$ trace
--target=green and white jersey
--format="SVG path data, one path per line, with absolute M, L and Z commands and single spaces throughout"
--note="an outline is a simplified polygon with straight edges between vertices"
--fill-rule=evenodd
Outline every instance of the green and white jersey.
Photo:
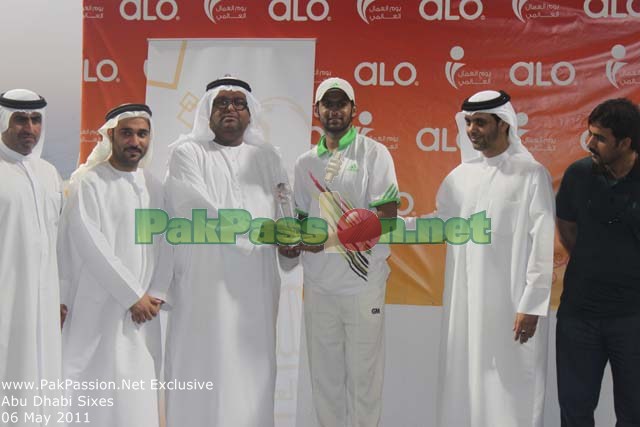
M 294 192 L 296 208 L 299 214 L 311 217 L 326 218 L 328 212 L 336 220 L 350 209 L 361 208 L 373 210 L 378 206 L 391 202 L 399 203 L 399 194 L 393 159 L 385 146 L 367 137 L 357 134 L 354 127 L 340 139 L 338 149 L 333 154 L 327 149 L 324 137 L 310 150 L 299 157 L 296 162 Z M 365 252 L 349 252 L 340 245 L 318 253 L 305 252 L 303 256 L 304 278 L 304 286 L 312 286 L 315 292 L 337 295 L 352 295 L 361 292 L 371 284 L 375 286 L 384 286 L 389 270 L 386 260 L 390 253 L 388 245 L 379 244 Z M 328 162 L 338 152 L 342 157 L 340 167 L 330 183 L 325 182 L 325 175 Z M 335 232 L 335 228 L 329 220 L 329 232 Z M 321 197 L 325 203 L 321 208 Z

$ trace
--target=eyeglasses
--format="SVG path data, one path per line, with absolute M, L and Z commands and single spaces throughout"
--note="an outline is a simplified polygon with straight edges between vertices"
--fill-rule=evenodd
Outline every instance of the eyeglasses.
M 220 110 L 226 110 L 230 105 L 234 106 L 235 110 L 240 111 L 247 109 L 248 105 L 246 99 L 240 98 L 233 98 L 233 99 L 225 97 L 219 97 L 213 100 L 213 108 Z

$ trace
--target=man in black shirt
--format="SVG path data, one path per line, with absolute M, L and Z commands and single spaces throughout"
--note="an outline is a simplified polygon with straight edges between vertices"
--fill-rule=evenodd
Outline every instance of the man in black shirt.
M 558 387 L 562 427 L 594 427 L 593 413 L 597 405 L 603 374 L 607 361 L 611 364 L 614 386 L 614 401 L 618 427 L 640 426 L 640 163 L 637 158 L 640 147 L 640 109 L 627 99 L 611 99 L 597 106 L 588 117 L 590 157 L 575 161 L 566 171 L 557 195 L 557 222 L 560 239 L 571 256 L 564 278 L 564 288 L 558 313 L 556 340 Z

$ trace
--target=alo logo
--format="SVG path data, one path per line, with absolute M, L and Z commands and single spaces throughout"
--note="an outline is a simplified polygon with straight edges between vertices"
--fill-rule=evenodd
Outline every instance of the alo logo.
M 460 46 L 454 46 L 450 51 L 450 57 L 454 62 L 448 61 L 445 65 L 445 75 L 450 85 L 455 88 L 458 89 L 456 82 L 456 74 L 459 69 L 465 66 L 465 63 L 457 62 L 464 58 L 464 49 Z
M 459 5 L 458 11 L 460 15 L 452 14 L 451 0 L 422 0 L 419 6 L 419 12 L 422 18 L 427 21 L 444 20 L 450 21 L 453 20 L 460 20 L 461 17 L 466 20 L 474 20 L 482 16 L 483 8 L 482 0 L 462 0 Z
M 274 21 L 295 21 L 300 22 L 310 20 L 315 21 L 330 20 L 329 13 L 329 5 L 326 0 L 309 0 L 306 6 L 305 14 L 301 14 L 302 7 L 298 4 L 305 0 L 272 0 L 268 9 L 269 14 Z
M 445 76 L 450 85 L 458 90 L 460 86 L 475 85 L 487 85 L 491 84 L 492 76 L 492 72 L 487 70 L 462 70 L 467 64 L 460 62 L 464 57 L 464 49 L 460 46 L 453 46 L 450 51 L 450 57 L 452 61 L 447 61 L 445 65 Z
M 368 24 L 369 22 L 367 18 L 367 11 L 368 7 L 376 0 L 357 0 L 357 10 L 359 15 L 364 22 Z
M 86 82 L 104 82 L 121 81 L 118 77 L 118 66 L 112 59 L 104 59 L 98 62 L 96 66 L 92 67 L 89 59 L 84 59 L 83 64 L 83 80 Z
M 588 146 L 589 130 L 587 129 L 581 133 L 579 140 L 581 148 L 585 151 L 590 153 Z
M 511 68 L 509 74 L 510 79 L 516 86 L 550 86 L 553 84 L 560 86 L 566 86 L 571 84 L 575 79 L 575 68 L 571 63 L 564 61 L 558 62 L 552 66 L 549 76 L 551 80 L 545 80 L 545 76 L 542 69 L 543 65 L 541 62 L 525 62 L 521 61 L 514 64 Z M 517 74 L 522 75 L 524 72 L 524 78 L 518 77 Z
M 361 126 L 355 126 L 357 132 L 362 135 L 367 136 L 374 129 L 366 126 L 372 125 L 373 119 L 373 114 L 368 111 L 362 111 L 357 115 L 357 120 Z
M 619 88 L 617 77 L 618 72 L 628 63 L 620 61 L 625 58 L 626 54 L 626 48 L 622 45 L 617 44 L 611 50 L 611 54 L 613 59 L 607 61 L 605 70 L 607 78 L 614 87 Z
M 397 211 L 398 216 L 405 216 L 410 215 L 414 216 L 417 214 L 414 210 L 415 202 L 414 204 L 414 199 L 411 193 L 405 192 L 399 192 L 398 196 L 400 197 L 401 201 L 400 205 L 398 208 L 398 213 Z M 404 204 L 402 199 L 406 200 L 406 206 L 403 210 L 400 206 L 403 206 Z
M 120 4 L 119 12 L 123 19 L 130 21 L 155 21 L 159 19 L 164 21 L 168 21 L 173 19 L 180 20 L 177 16 L 178 10 L 178 6 L 176 0 L 123 0 Z M 150 4 L 155 1 L 155 8 L 150 7 Z M 151 11 L 152 8 L 155 15 Z
M 448 128 L 431 128 L 427 127 L 419 130 L 416 136 L 416 143 L 419 149 L 426 152 L 437 151 L 450 152 L 457 151 L 457 146 L 452 146 L 448 145 Z
M 554 136 L 546 136 L 542 135 L 536 136 L 532 136 L 529 129 L 525 128 L 529 121 L 529 115 L 524 112 L 520 112 L 516 115 L 518 131 L 518 136 L 520 136 L 522 142 L 531 153 L 540 152 L 556 152 L 557 140 Z
M 204 0 L 204 5 L 205 13 L 210 20 L 214 23 L 216 23 L 215 17 L 214 14 L 214 10 L 217 4 L 221 2 L 223 0 Z
M 375 5 L 371 7 L 376 0 L 357 0 L 357 4 L 356 6 L 358 14 L 363 21 L 368 24 L 378 21 L 397 20 L 402 19 L 402 6 L 398 4 L 389 4 Z
M 527 2 L 529 0 L 512 0 L 512 8 L 516 16 L 520 21 L 524 22 L 524 17 L 523 19 L 522 11 L 524 6 Z
M 611 52 L 612 59 L 608 60 L 606 64 L 605 71 L 606 76 L 611 85 L 618 89 L 631 85 L 640 85 L 640 70 L 637 65 L 631 64 L 623 61 L 627 54 L 625 46 L 618 44 L 612 47 Z
M 626 2 L 618 0 L 585 0 L 584 7 L 585 14 L 591 18 L 597 19 L 610 17 L 613 18 L 625 18 L 629 16 L 636 18 L 640 18 L 640 6 L 637 11 L 633 6 L 635 0 L 626 0 Z M 619 3 L 625 3 L 626 8 L 626 12 L 619 12 L 623 7 L 619 7 Z
M 397 135 L 382 135 L 378 134 L 374 135 L 370 133 L 374 131 L 373 125 L 374 118 L 372 113 L 368 111 L 362 111 L 357 116 L 356 120 L 353 124 L 358 134 L 369 137 L 386 146 L 388 150 L 392 151 L 398 149 L 399 145 L 400 139 Z
M 246 19 L 247 15 L 247 6 L 235 5 L 219 5 L 223 0 L 204 0 L 204 6 L 205 14 L 212 23 L 217 24 L 225 20 Z
M 512 9 L 515 15 L 520 21 L 525 22 L 525 18 L 529 19 L 546 18 L 555 18 L 560 17 L 560 7 L 558 4 L 550 3 L 546 1 L 536 4 L 527 4 L 529 0 L 512 0 Z M 523 14 L 523 10 L 527 12 Z
M 528 125 L 529 119 L 529 118 L 528 114 L 524 112 L 519 112 L 521 113 L 517 113 L 516 117 L 517 121 L 518 129 L 517 135 L 521 137 L 525 134 L 529 132 L 529 129 L 525 129 L 524 126 Z
M 412 84 L 418 85 L 417 79 L 417 71 L 414 65 L 409 62 L 403 62 L 396 65 L 393 70 L 393 80 L 388 79 L 386 73 L 386 64 L 383 62 L 362 62 L 355 67 L 354 74 L 355 79 L 361 86 L 395 86 L 393 85 L 408 86 Z

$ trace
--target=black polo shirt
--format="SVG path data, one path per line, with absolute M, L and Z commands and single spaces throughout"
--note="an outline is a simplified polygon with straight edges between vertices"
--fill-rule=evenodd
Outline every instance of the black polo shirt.
M 574 316 L 590 318 L 623 317 L 640 313 L 640 162 L 637 161 L 630 173 L 618 181 L 594 168 L 592 159 L 588 157 L 571 164 L 565 173 L 556 197 L 557 217 L 564 220 L 577 223 L 577 239 L 564 278 L 564 288 L 557 316 Z

